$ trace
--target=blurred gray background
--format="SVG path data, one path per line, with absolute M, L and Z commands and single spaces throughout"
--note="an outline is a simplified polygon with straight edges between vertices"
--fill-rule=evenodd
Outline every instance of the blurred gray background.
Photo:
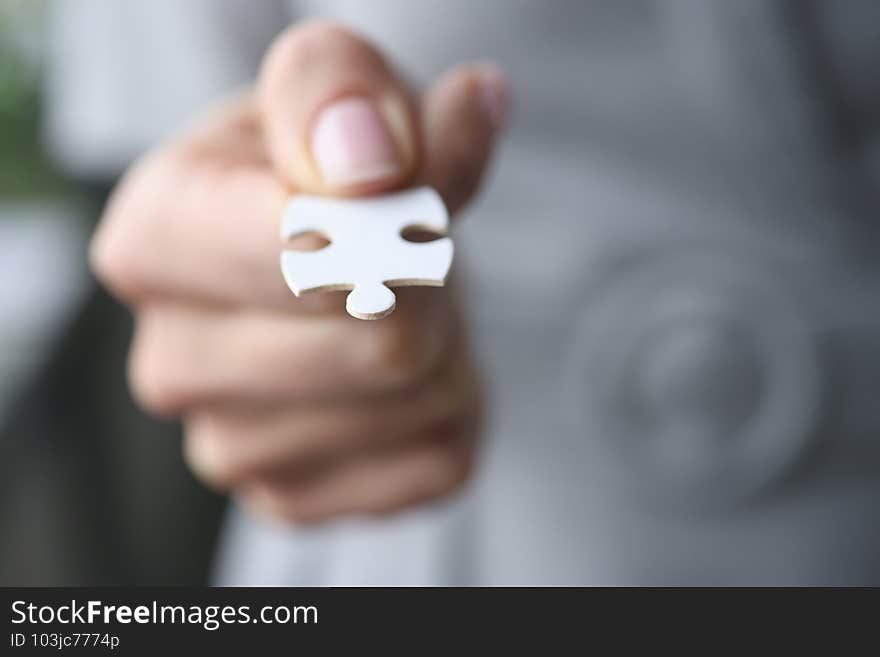
M 432 0 L 428 1 L 62 0 L 39 2 L 0 0 L 0 417 L 0 565 L 2 583 L 196 582 L 293 584 L 880 584 L 880 198 L 880 4 L 867 0 Z M 347 521 L 305 531 L 258 521 L 199 490 L 180 466 L 175 428 L 141 417 L 124 391 L 125 313 L 97 291 L 84 268 L 84 244 L 106 192 L 129 162 L 205 104 L 253 78 L 266 45 L 290 20 L 315 14 L 335 17 L 373 38 L 417 84 L 466 59 L 494 59 L 509 73 L 518 107 L 484 194 L 456 228 L 478 354 L 487 371 L 492 407 L 483 467 L 467 492 L 442 505 L 379 521 Z

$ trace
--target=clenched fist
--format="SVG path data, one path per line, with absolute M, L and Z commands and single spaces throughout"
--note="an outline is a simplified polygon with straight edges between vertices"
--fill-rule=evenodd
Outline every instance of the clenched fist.
M 143 406 L 156 414 L 184 419 L 186 459 L 197 476 L 210 485 L 231 492 L 254 509 L 295 522 L 314 522 L 342 515 L 386 513 L 452 492 L 467 478 L 474 461 L 480 413 L 479 387 L 451 287 L 398 289 L 398 310 L 383 320 L 368 322 L 347 317 L 341 292 L 294 299 L 280 275 L 278 228 L 283 205 L 292 192 L 354 197 L 421 183 L 437 188 L 453 214 L 475 193 L 509 102 L 505 79 L 490 65 L 467 65 L 447 73 L 420 98 L 414 98 L 373 46 L 339 26 L 310 21 L 290 28 L 277 39 L 265 58 L 256 89 L 213 109 L 138 162 L 116 190 L 92 243 L 92 265 L 100 280 L 133 310 L 137 325 L 129 365 L 131 387 Z

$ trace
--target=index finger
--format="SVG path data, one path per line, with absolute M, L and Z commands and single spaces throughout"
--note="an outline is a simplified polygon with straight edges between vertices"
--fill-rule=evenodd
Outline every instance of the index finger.
M 254 134 L 260 127 L 254 99 L 245 96 L 223 105 L 170 143 L 145 158 L 128 173 L 113 195 L 92 243 L 92 267 L 104 284 L 125 300 L 137 303 L 155 296 L 190 297 L 205 302 L 255 305 L 294 310 L 305 305 L 297 301 L 284 284 L 278 266 L 278 222 L 289 192 L 276 177 Z

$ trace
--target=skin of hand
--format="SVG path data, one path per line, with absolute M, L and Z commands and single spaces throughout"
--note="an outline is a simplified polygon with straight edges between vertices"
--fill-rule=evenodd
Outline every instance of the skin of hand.
M 343 292 L 294 298 L 280 275 L 278 230 L 283 204 L 295 192 L 354 197 L 422 183 L 436 188 L 453 214 L 475 193 L 510 102 L 504 75 L 489 64 L 461 65 L 443 76 L 418 98 L 411 94 L 371 43 L 339 26 L 319 20 L 293 25 L 276 39 L 265 57 L 255 89 L 215 107 L 134 164 L 114 193 L 92 242 L 91 264 L 100 281 L 132 309 L 137 323 L 129 360 L 129 384 L 142 407 L 161 417 L 182 419 L 185 428 L 184 455 L 193 472 L 210 487 L 230 492 L 254 511 L 295 523 L 312 523 L 353 514 L 384 514 L 441 497 L 466 482 L 475 462 L 481 410 L 480 388 L 452 288 L 398 288 L 398 310 L 380 321 L 361 321 L 345 315 Z

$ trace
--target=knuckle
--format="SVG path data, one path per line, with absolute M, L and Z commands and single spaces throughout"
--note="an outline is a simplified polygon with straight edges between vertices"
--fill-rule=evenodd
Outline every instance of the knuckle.
M 129 387 L 135 399 L 140 406 L 152 414 L 162 417 L 176 417 L 182 408 L 182 396 L 165 373 L 160 365 L 160 359 L 156 357 L 145 349 L 136 347 L 133 351 L 129 360 L 128 373 Z
M 469 450 L 456 449 L 455 447 L 449 447 L 438 456 L 434 469 L 435 473 L 433 478 L 435 495 L 440 496 L 454 492 L 463 486 L 471 478 L 475 459 L 473 453 Z
M 134 398 L 144 409 L 154 415 L 164 418 L 177 418 L 192 401 L 193 393 L 184 386 L 179 375 L 175 370 L 173 360 L 165 356 L 152 342 L 141 327 L 136 337 L 129 356 L 128 367 L 128 384 Z
M 160 206 L 168 196 L 158 192 L 167 187 L 169 172 L 168 158 L 155 155 L 147 157 L 129 171 L 111 196 L 89 248 L 89 264 L 97 279 L 110 290 L 123 299 L 134 301 L 144 297 L 150 264 L 148 260 L 151 252 L 143 247 L 151 241 L 148 233 L 154 229 L 153 222 L 165 214 Z
M 286 490 L 278 490 L 271 488 L 264 488 L 259 495 L 250 499 L 251 504 L 265 515 L 282 521 L 291 524 L 303 526 L 318 524 L 330 517 L 328 514 L 317 509 L 299 494 Z
M 363 345 L 362 355 L 364 368 L 374 380 L 378 380 L 388 387 L 402 387 L 422 379 L 429 371 L 437 355 L 437 348 L 435 331 L 404 318 L 400 320 L 388 320 L 373 331 Z
M 455 450 L 449 450 L 437 454 L 428 467 L 419 471 L 418 482 L 412 488 L 392 499 L 376 500 L 366 505 L 363 512 L 370 516 L 385 517 L 423 504 L 440 500 L 460 490 L 472 475 L 474 459 L 472 455 L 461 453 Z
M 133 234 L 133 228 L 140 222 L 131 222 L 115 208 L 111 207 L 92 240 L 89 252 L 89 260 L 91 268 L 97 279 L 107 288 L 124 299 L 134 299 L 139 297 L 143 291 L 137 258 L 137 251 L 133 249 L 133 244 L 139 241 Z
M 420 353 L 419 349 L 396 331 L 381 331 L 368 342 L 364 355 L 364 368 L 372 379 L 380 382 L 384 386 L 394 388 L 405 386 L 416 379 L 423 368 L 424 356 Z
M 226 490 L 240 482 L 246 474 L 245 470 L 230 451 L 221 426 L 216 423 L 201 421 L 187 427 L 184 440 L 184 457 L 187 464 L 195 475 L 210 487 L 219 490 Z
M 279 509 L 278 513 L 283 519 L 292 524 L 303 526 L 316 525 L 327 519 L 326 515 L 318 512 L 299 502 L 297 496 L 292 497 L 280 503 L 276 508 Z

